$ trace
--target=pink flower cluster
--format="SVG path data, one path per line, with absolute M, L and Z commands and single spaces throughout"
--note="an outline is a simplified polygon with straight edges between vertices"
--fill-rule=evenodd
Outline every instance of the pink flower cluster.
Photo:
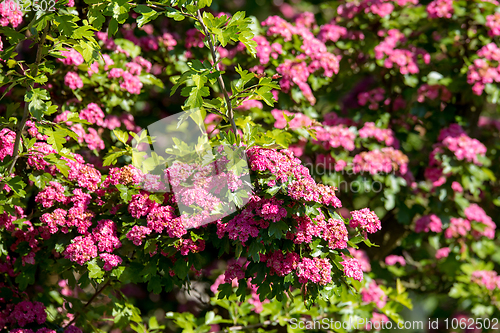
M 448 257 L 451 250 L 451 249 L 447 247 L 445 248 L 438 249 L 435 255 L 436 259 L 442 259 Z
M 96 228 L 93 229 L 92 233 L 75 237 L 70 245 L 68 245 L 64 252 L 64 257 L 81 265 L 98 256 L 98 251 L 101 252 L 100 257 L 105 263 L 104 269 L 109 270 L 122 262 L 122 259 L 118 256 L 109 253 L 122 246 L 121 243 L 117 236 L 115 223 L 110 220 L 100 220 Z
M 21 301 L 15 305 L 11 304 L 6 306 L 8 307 L 4 311 L 0 311 L 1 318 L 0 319 L 0 327 L 4 328 L 5 325 L 10 324 L 19 325 L 17 326 L 23 327 L 31 323 L 36 323 L 40 325 L 44 323 L 47 319 L 47 315 L 44 304 L 40 302 Z M 9 331 L 13 333 L 13 330 Z
M 282 91 L 286 93 L 289 92 L 291 87 L 295 84 L 300 88 L 305 98 L 313 105 L 316 103 L 316 100 L 309 85 L 308 86 L 307 80 L 310 74 L 307 66 L 306 62 L 286 59 L 284 63 L 280 64 L 275 70 L 284 77 L 280 80 L 280 84 Z
M 272 109 L 271 113 L 276 120 L 274 127 L 282 129 L 286 127 L 287 122 L 284 116 L 285 115 L 290 118 L 294 117 L 288 124 L 290 129 L 296 129 L 304 127 L 308 127 L 311 126 L 313 121 L 307 116 L 301 113 L 294 113 L 284 110 Z
M 376 127 L 375 123 L 371 122 L 367 122 L 358 132 L 360 138 L 375 138 L 379 142 L 384 142 L 386 146 L 398 146 L 397 140 L 394 135 L 394 132 L 390 129 L 384 129 Z
M 442 223 L 440 218 L 434 214 L 430 214 L 432 215 L 426 215 L 418 219 L 415 224 L 415 232 L 425 232 L 427 233 L 431 231 L 434 232 L 438 233 L 442 231 Z
M 79 52 L 72 48 L 71 48 L 67 51 L 61 51 L 61 55 L 66 58 L 62 59 L 58 59 L 58 62 L 59 61 L 66 65 L 71 66 L 77 66 L 82 65 L 84 61 L 83 57 Z
M 288 232 L 287 238 L 292 239 L 295 244 L 308 243 L 312 242 L 314 237 L 321 238 L 328 242 L 329 249 L 343 249 L 347 247 L 348 236 L 348 232 L 346 228 L 345 223 L 341 220 L 331 218 L 326 221 L 323 214 L 320 214 L 312 220 L 307 216 L 293 217 L 297 220 L 297 225 L 295 233 Z
M 386 265 L 390 266 L 394 266 L 397 262 L 398 263 L 402 266 L 405 266 L 406 264 L 404 257 L 396 255 L 390 255 L 386 257 L 385 260 Z
M 387 296 L 383 291 L 377 284 L 375 281 L 370 282 L 367 287 L 363 288 L 361 292 L 361 296 L 363 301 L 368 303 L 373 302 L 380 309 L 382 309 L 385 305 L 387 301 Z
M 499 36 L 500 34 L 500 12 L 496 12 L 495 14 L 489 15 L 486 18 L 486 24 L 484 25 L 490 29 L 489 31 L 489 35 L 492 36 Z
M 272 199 L 262 199 L 256 196 L 252 196 L 249 202 L 245 207 L 242 212 L 226 223 L 222 223 L 219 219 L 217 223 L 217 233 L 219 238 L 222 238 L 226 233 L 230 239 L 235 240 L 237 239 L 244 244 L 250 237 L 257 237 L 261 229 L 267 229 L 269 226 L 269 221 L 276 222 L 286 217 L 287 213 L 286 209 L 282 207 L 283 201 Z M 269 214 L 271 211 L 275 211 L 276 215 Z
M 471 162 L 477 165 L 481 165 L 478 159 L 478 156 L 485 156 L 487 149 L 483 144 L 476 139 L 470 138 L 465 132 L 459 124 L 453 124 L 449 127 L 444 129 L 439 133 L 438 141 L 442 141 L 442 145 L 454 153 L 456 158 L 459 160 L 464 160 L 468 162 Z M 432 152 L 433 154 L 440 151 L 438 150 Z M 441 145 L 437 145 L 438 148 Z
M 495 271 L 491 271 L 481 270 L 482 271 L 477 271 L 473 272 L 471 278 L 471 282 L 473 282 L 481 286 L 483 286 L 490 290 L 500 289 L 500 278 Z
M 496 224 L 492 220 L 485 212 L 481 207 L 476 204 L 472 204 L 463 211 L 467 219 L 470 221 L 481 223 L 485 226 L 482 232 L 475 230 L 471 231 L 475 237 L 478 238 L 481 236 L 487 237 L 494 240 L 495 236 Z
M 79 75 L 77 73 L 70 71 L 65 76 L 64 80 L 64 84 L 73 90 L 79 89 L 83 87 L 83 82 Z
M 106 253 L 101 253 L 99 256 L 101 260 L 103 260 L 105 264 L 104 264 L 103 268 L 105 271 L 109 271 L 116 267 L 122 263 L 122 258 L 117 255 Z
M 399 150 L 397 150 L 392 147 L 385 147 L 383 148 L 357 154 L 353 159 L 352 164 L 354 173 L 361 173 L 368 172 L 373 175 L 381 172 L 383 173 L 387 173 L 399 171 L 403 175 L 408 172 L 408 157 Z
M 452 96 L 451 92 L 443 85 L 438 84 L 434 85 L 423 84 L 423 85 L 419 87 L 417 101 L 421 103 L 425 102 L 425 98 L 432 100 L 439 98 L 443 101 L 446 102 L 450 101 Z
M 369 106 L 368 105 L 369 109 L 373 110 L 377 110 L 379 107 L 379 103 L 385 100 L 385 89 L 381 87 L 380 87 L 369 91 L 360 93 L 358 96 L 358 103 L 362 106 L 366 105 L 368 102 Z
M 43 190 L 39 192 L 35 198 L 35 202 L 41 203 L 44 208 L 49 208 L 53 206 L 55 201 L 62 203 L 66 203 L 68 198 L 64 195 L 65 189 L 61 184 L 57 182 L 51 181 L 47 187 Z
M 257 44 L 256 50 L 258 59 L 262 65 L 269 63 L 271 57 L 276 60 L 281 53 L 282 55 L 282 45 L 278 43 L 274 43 L 270 44 L 266 38 L 262 36 L 255 36 L 253 39 Z
M 368 208 L 364 208 L 364 209 L 353 211 L 351 213 L 352 218 L 350 222 L 350 227 L 355 228 L 359 228 L 365 232 L 374 233 L 381 229 L 381 223 L 377 215 L 372 211 Z
M 349 248 L 349 251 L 353 258 L 357 259 L 360 264 L 361 267 L 363 272 L 369 272 L 371 271 L 371 267 L 370 260 L 366 252 L 360 249 Z
M 286 94 L 292 86 L 297 85 L 308 102 L 314 105 L 316 100 L 307 81 L 310 75 L 317 71 L 323 69 L 325 77 L 330 77 L 334 74 L 338 73 L 340 57 L 328 51 L 323 41 L 314 37 L 314 35 L 310 30 L 313 20 L 312 16 L 308 14 L 306 19 L 298 19 L 295 26 L 292 24 L 277 16 L 270 16 L 261 24 L 268 27 L 267 36 L 279 36 L 283 37 L 285 41 L 290 41 L 293 35 L 301 36 L 303 41 L 301 48 L 303 53 L 297 55 L 295 59 L 287 59 L 276 68 L 276 71 L 283 76 L 280 83 L 282 89 Z M 259 45 L 258 48 L 262 50 L 262 56 L 259 56 L 265 65 L 268 61 L 270 53 L 275 59 L 281 52 L 281 48 L 274 47 L 274 55 L 271 51 L 276 43 L 269 45 L 269 42 L 262 40 L 263 37 L 259 37 L 257 41 Z M 305 25 L 302 21 L 309 22 Z
M 331 272 L 332 266 L 328 258 L 321 259 L 316 257 L 311 259 L 309 258 L 303 258 L 297 265 L 296 272 L 298 279 L 299 283 L 303 283 L 312 282 L 321 285 L 327 285 L 332 281 L 331 276 Z
M 327 205 L 331 205 L 337 208 L 341 206 L 341 201 L 334 195 L 335 188 L 316 183 L 309 173 L 308 169 L 302 165 L 300 160 L 295 157 L 290 151 L 286 150 L 278 151 L 274 149 L 266 149 L 258 147 L 252 147 L 247 151 L 247 155 L 251 170 L 262 173 L 267 172 L 271 173 L 272 179 L 268 182 L 268 186 L 273 186 L 278 182 L 287 182 L 292 180 L 288 188 L 288 195 L 296 200 L 315 201 Z
M 75 160 L 71 160 L 65 157 L 61 158 L 67 161 L 67 165 L 70 167 L 68 177 L 69 181 L 76 181 L 79 186 L 87 189 L 91 191 L 97 190 L 101 181 L 101 174 L 93 165 L 86 163 L 82 157 L 77 154 L 73 154 Z
M 395 111 L 402 109 L 406 106 L 406 102 L 401 96 L 397 96 L 393 102 L 391 98 L 385 98 L 385 88 L 380 87 L 364 92 L 363 92 L 358 95 L 358 103 L 360 106 L 364 106 L 368 104 L 368 108 L 371 110 L 377 110 L 385 105 L 386 106 L 392 105 L 392 110 Z
M 267 255 L 260 255 L 260 260 L 266 262 L 266 266 L 270 268 L 271 270 L 270 274 L 273 275 L 275 274 L 282 277 L 287 275 L 296 269 L 300 260 L 300 256 L 296 253 L 290 252 L 285 255 L 283 255 L 282 251 L 279 250 Z
M 474 60 L 473 64 L 468 67 L 467 80 L 468 84 L 473 84 L 472 90 L 474 94 L 481 95 L 484 89 L 486 84 L 490 84 L 494 82 L 499 83 L 500 81 L 500 48 L 494 43 L 489 43 L 480 49 L 477 54 L 480 58 Z
M 332 148 L 336 148 L 341 147 L 346 150 L 351 151 L 355 149 L 354 141 L 356 137 L 356 134 L 344 125 L 337 125 L 333 126 L 316 126 L 312 128 L 316 131 L 316 139 L 312 139 L 312 143 L 322 145 L 325 150 L 329 150 Z
M 453 0 L 435 0 L 433 1 L 427 5 L 427 11 L 429 18 L 451 18 L 453 13 L 454 13 L 453 4 Z
M 101 126 L 105 123 L 104 122 L 105 115 L 101 108 L 95 103 L 89 103 L 85 109 L 81 110 L 79 115 L 81 119 L 82 119 L 86 120 L 92 124 L 97 124 L 95 125 Z
M 359 281 L 363 280 L 363 271 L 361 267 L 360 263 L 357 259 L 344 257 L 344 261 L 340 262 L 343 266 L 345 275 Z
M 132 228 L 126 235 L 127 238 L 131 241 L 132 241 L 134 245 L 139 246 L 141 245 L 145 237 L 150 234 L 152 230 L 148 227 L 135 225 Z
M 461 218 L 451 218 L 449 227 L 445 230 L 445 237 L 449 239 L 453 238 L 457 238 L 461 236 L 466 236 L 467 234 L 471 229 L 471 225 L 469 220 Z
M 420 72 L 417 64 L 417 56 L 422 55 L 425 64 L 430 64 L 430 56 L 426 51 L 410 47 L 410 49 L 400 49 L 396 48 L 397 44 L 406 41 L 406 38 L 403 33 L 396 29 L 392 29 L 387 32 L 388 36 L 378 45 L 374 48 L 376 59 L 384 59 L 384 67 L 389 68 L 393 68 L 394 64 L 398 66 L 401 74 L 415 74 Z M 384 35 L 384 31 L 379 31 L 380 36 Z
M 346 37 L 348 33 L 347 29 L 344 27 L 339 26 L 333 23 L 329 23 L 331 24 L 326 24 L 321 26 L 320 31 L 318 34 L 317 38 L 324 43 L 328 41 L 336 42 L 340 39 Z
M 13 131 L 7 128 L 3 128 L 0 132 L 0 160 L 2 160 L 7 156 L 12 156 L 13 152 L 16 135 Z
M 23 19 L 23 13 L 19 5 L 19 2 L 11 0 L 6 0 L 0 3 L 0 26 L 6 27 L 10 24 L 14 29 L 21 24 Z
M 64 257 L 81 265 L 94 258 L 98 256 L 97 255 L 98 251 L 92 236 L 89 235 L 84 237 L 80 236 L 75 237 L 70 245 L 68 245 L 64 252 Z
M 366 13 L 372 13 L 381 17 L 384 17 L 391 14 L 394 10 L 394 6 L 393 2 L 397 3 L 400 6 L 405 6 L 409 3 L 414 5 L 418 4 L 418 0 L 398 0 L 394 1 L 388 0 L 363 0 L 354 2 L 348 1 L 344 1 L 337 9 L 337 13 L 341 16 L 351 19 L 359 13 L 363 12 Z

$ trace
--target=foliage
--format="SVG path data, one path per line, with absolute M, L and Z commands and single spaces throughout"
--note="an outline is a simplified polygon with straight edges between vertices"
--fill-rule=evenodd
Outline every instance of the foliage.
M 429 309 L 428 317 L 497 318 L 500 310 L 496 225 L 492 218 L 500 205 L 498 180 L 499 124 L 497 107 L 500 76 L 498 5 L 497 1 L 340 1 L 277 6 L 283 16 L 252 17 L 230 4 L 185 0 L 176 1 L 56 1 L 52 11 L 7 0 L 0 4 L 0 128 L 0 328 L 11 332 L 164 331 L 210 332 L 227 328 L 301 331 L 290 324 L 308 318 L 344 322 L 364 317 L 375 322 L 400 322 L 419 295 L 431 295 L 444 306 Z M 166 129 L 194 134 L 189 124 L 207 131 L 191 143 L 174 135 L 172 148 L 161 152 L 144 148 L 162 140 L 150 125 L 162 119 L 174 119 Z M 189 298 L 192 308 L 184 312 L 165 297 Z

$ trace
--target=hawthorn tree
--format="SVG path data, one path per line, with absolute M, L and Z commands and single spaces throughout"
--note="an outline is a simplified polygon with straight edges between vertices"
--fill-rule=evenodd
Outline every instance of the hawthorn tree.
M 403 0 L 308 2 L 275 6 L 280 15 L 235 8 L 238 4 L 206 1 L 63 0 L 32 3 L 4 0 L 0 5 L 1 70 L 0 139 L 0 329 L 10 332 L 165 331 L 279 330 L 302 331 L 291 323 L 310 318 L 327 322 L 369 319 L 373 323 L 401 323 L 421 298 L 429 299 L 421 318 L 450 318 L 442 329 L 450 332 L 467 328 L 493 329 L 500 310 L 496 223 L 491 219 L 500 204 L 497 177 L 500 121 L 497 112 L 500 76 L 500 5 L 497 1 Z M 190 145 L 174 135 L 174 148 L 147 154 L 147 147 L 163 138 L 143 129 L 166 118 L 175 120 L 168 129 L 175 132 L 191 122 L 207 131 Z M 382 326 L 362 326 L 334 331 L 376 330 Z M 229 214 L 220 214 L 229 206 L 237 208 Z

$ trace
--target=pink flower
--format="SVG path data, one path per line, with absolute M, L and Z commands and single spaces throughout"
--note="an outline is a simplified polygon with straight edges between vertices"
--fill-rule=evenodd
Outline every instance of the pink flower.
M 81 78 L 79 77 L 77 73 L 73 72 L 68 72 L 65 76 L 64 82 L 66 86 L 73 90 L 84 87 L 83 86 L 83 82 Z
M 370 260 L 365 251 L 364 251 L 360 249 L 349 248 L 349 251 L 352 256 L 359 261 L 360 264 L 363 271 L 364 272 L 370 272 L 371 270 Z
M 101 260 L 102 260 L 106 263 L 105 264 L 103 268 L 105 271 L 109 271 L 116 267 L 122 263 L 122 258 L 116 255 L 107 253 L 101 253 L 99 256 Z
M 140 75 L 142 70 L 142 66 L 134 62 L 128 62 L 130 63 L 126 63 L 125 66 L 129 72 L 130 73 L 134 75 Z
M 435 256 L 437 260 L 448 257 L 451 250 L 450 248 L 442 248 L 438 250 L 437 251 Z
M 332 23 L 328 24 L 326 24 L 322 26 L 321 25 L 320 31 L 318 35 L 318 39 L 324 42 L 328 41 L 337 42 L 338 40 L 347 36 L 347 29 L 344 27 L 338 26 Z
M 57 182 L 51 181 L 48 186 L 46 186 L 44 190 L 40 191 L 35 198 L 35 202 L 41 203 L 44 208 L 49 208 L 53 206 L 55 201 L 63 203 L 66 203 L 67 199 L 64 194 L 65 188 L 61 184 Z
M 117 248 L 121 247 L 121 243 L 117 236 L 116 229 L 116 225 L 113 221 L 109 220 L 99 220 L 97 227 L 92 230 L 93 241 L 97 244 L 99 252 L 112 252 Z
M 452 238 L 457 238 L 460 236 L 466 236 L 467 232 L 471 230 L 470 220 L 469 222 L 468 220 L 461 218 L 451 218 L 450 221 L 450 225 L 445 231 L 445 237 L 449 239 Z
M 439 217 L 434 214 L 430 214 L 432 215 L 427 215 L 422 217 L 416 221 L 415 230 L 415 232 L 428 232 L 432 231 L 438 233 L 442 231 L 442 223 Z
M 152 230 L 148 227 L 140 226 L 135 225 L 127 234 L 126 237 L 133 242 L 133 244 L 137 246 L 141 245 L 144 238 L 151 233 Z
M 453 6 L 453 0 L 433 0 L 427 7 L 427 11 L 430 19 L 431 18 L 451 18 L 454 11 Z
M 383 291 L 377 284 L 374 280 L 368 285 L 367 289 L 366 287 L 362 289 L 361 294 L 363 302 L 367 302 L 368 303 L 373 302 L 380 309 L 382 309 L 385 305 L 387 301 L 387 296 Z
M 488 15 L 486 18 L 486 24 L 484 25 L 490 29 L 489 31 L 489 35 L 492 36 L 499 36 L 500 34 L 500 12 L 496 12 L 496 13 L 492 15 Z
M 343 265 L 344 269 L 344 274 L 348 277 L 354 278 L 354 279 L 359 281 L 363 280 L 363 272 L 361 268 L 361 266 L 358 260 L 354 258 L 349 258 L 345 257 L 343 262 L 339 262 Z
M 46 322 L 47 315 L 44 304 L 40 302 L 23 301 L 16 304 L 13 309 L 9 316 L 8 321 L 15 323 L 20 326 L 23 327 L 28 324 L 36 322 L 40 325 Z
M 331 272 L 332 266 L 328 258 L 321 259 L 316 257 L 311 259 L 309 258 L 303 258 L 297 265 L 297 275 L 299 283 L 303 283 L 312 282 L 321 285 L 327 285 L 332 281 L 331 276 Z
M 63 64 L 68 65 L 78 66 L 82 64 L 83 64 L 84 60 L 82 55 L 77 51 L 76 50 L 71 48 L 69 51 L 61 51 L 61 55 L 65 57 L 64 59 L 59 59 L 57 60 L 63 63 Z
M 375 126 L 375 123 L 371 122 L 366 122 L 363 126 L 358 132 L 360 138 L 375 138 L 379 142 L 384 142 L 388 146 L 397 146 L 397 140 L 395 137 L 394 132 L 390 129 L 382 129 Z
M 385 260 L 386 265 L 391 266 L 396 265 L 394 264 L 398 263 L 402 266 L 405 266 L 406 264 L 404 257 L 396 255 L 390 255 L 386 257 Z
M 7 128 L 3 128 L 0 132 L 0 161 L 4 159 L 7 156 L 12 156 L 13 153 L 15 140 L 16 136 L 15 132 Z
M 471 278 L 471 282 L 473 282 L 481 286 L 485 287 L 489 290 L 493 290 L 499 288 L 500 288 L 500 278 L 495 271 L 488 271 L 482 270 L 484 271 L 477 271 L 473 272 Z
M 471 231 L 476 238 L 483 236 L 493 239 L 495 238 L 495 234 L 496 226 L 495 222 L 489 217 L 481 207 L 476 204 L 472 204 L 463 211 L 468 220 L 480 223 L 485 226 L 482 232 L 475 230 Z
M 226 283 L 232 283 L 233 279 L 239 280 L 244 278 L 245 277 L 245 273 L 246 265 L 244 265 L 244 260 L 241 260 L 244 258 L 240 258 L 240 260 L 236 261 L 231 261 L 229 262 L 225 272 L 224 275 L 225 276 L 224 281 Z
M 121 88 L 128 91 L 129 93 L 134 94 L 140 94 L 143 85 L 139 78 L 126 71 L 122 73 L 123 81 L 120 85 Z
M 78 236 L 72 240 L 72 244 L 69 245 L 63 253 L 64 257 L 81 265 L 93 258 L 97 257 L 97 247 L 94 242 L 91 236 L 81 237 L 83 236 Z
M 355 228 L 359 227 L 361 229 L 370 233 L 374 233 L 381 229 L 381 223 L 379 219 L 375 213 L 368 208 L 366 208 L 359 210 L 355 211 L 351 211 L 352 219 L 350 222 L 350 227 Z
M 89 122 L 93 124 L 97 124 L 98 126 L 102 126 L 103 124 L 105 115 L 101 108 L 95 103 L 89 103 L 85 109 L 81 110 L 79 115 L 81 119 L 87 120 Z
M 308 127 L 312 125 L 312 120 L 304 114 L 300 113 L 292 113 L 287 111 L 275 109 L 270 112 L 276 120 L 274 126 L 277 128 L 286 128 L 287 122 L 284 116 L 285 115 L 290 118 L 293 118 L 288 124 L 291 129 L 296 129 L 304 127 Z
M 0 26 L 6 26 L 10 24 L 14 29 L 21 24 L 23 17 L 23 13 L 19 5 L 19 2 L 11 0 L 4 0 L 0 5 Z
M 451 186 L 452 190 L 456 192 L 461 193 L 463 192 L 463 188 L 459 182 L 454 181 Z
M 97 132 L 94 128 L 89 127 L 88 130 L 89 134 L 85 134 L 84 139 L 87 144 L 89 149 L 92 150 L 99 150 L 97 151 L 104 149 L 105 147 L 104 141 L 102 140 Z

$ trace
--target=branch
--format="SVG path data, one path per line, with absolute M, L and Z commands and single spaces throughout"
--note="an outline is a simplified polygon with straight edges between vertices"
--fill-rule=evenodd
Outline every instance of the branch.
M 22 120 L 18 125 L 16 132 L 16 136 L 14 144 L 12 159 L 12 163 L 9 168 L 8 175 L 9 177 L 12 173 L 15 165 L 19 156 L 19 149 L 21 136 L 29 113 L 28 107 L 28 103 L 26 101 L 25 103 Z M 37 51 L 35 64 L 34 71 L 32 76 L 33 78 L 37 76 L 40 63 L 42 58 L 43 46 L 45 42 L 46 37 L 48 33 L 49 22 L 45 27 L 39 42 Z M 31 86 L 26 88 L 28 93 L 31 89 Z
M 231 103 L 231 100 L 227 91 L 221 74 L 220 73 L 217 79 L 221 90 L 223 93 L 226 102 L 226 106 L 228 113 L 228 117 L 232 127 L 234 134 L 237 135 L 237 129 L 234 120 L 234 115 Z M 216 70 L 218 70 L 218 62 L 215 48 L 212 42 L 211 36 L 206 26 L 203 21 L 202 15 L 201 14 L 201 10 L 198 10 L 197 13 L 198 20 L 204 31 L 205 35 L 208 39 L 209 47 L 213 60 Z
M 101 288 L 94 293 L 94 294 L 89 300 L 83 307 L 80 311 L 76 313 L 73 319 L 66 325 L 63 327 L 66 328 L 68 327 L 76 321 L 83 310 L 91 304 L 98 295 L 102 293 L 102 292 L 111 282 L 111 280 L 108 280 Z

